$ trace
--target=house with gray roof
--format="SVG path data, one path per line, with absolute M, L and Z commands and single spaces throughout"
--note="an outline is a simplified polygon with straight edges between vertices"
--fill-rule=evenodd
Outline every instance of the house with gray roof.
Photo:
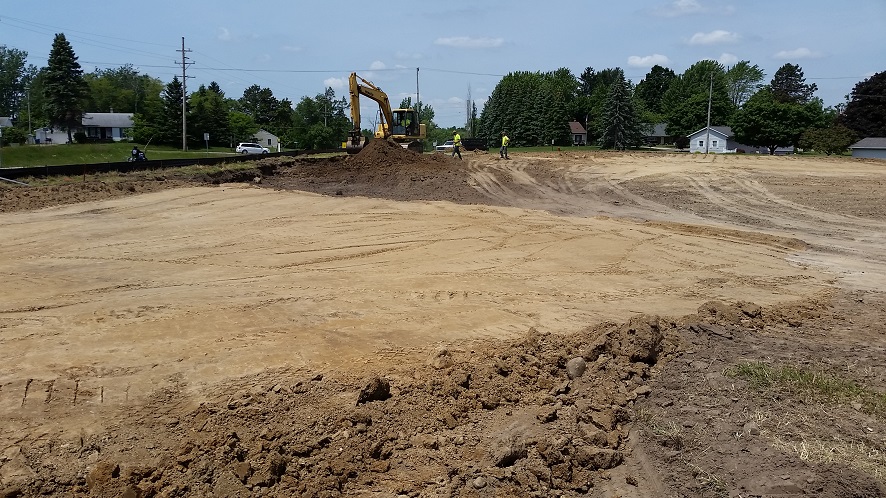
M 133 126 L 133 113 L 84 113 L 81 121 L 82 125 L 82 130 L 86 135 L 88 139 L 96 141 L 119 141 L 127 139 L 129 131 Z
M 850 146 L 852 153 L 852 157 L 857 158 L 865 158 L 886 159 L 886 137 L 869 137 L 863 139 L 856 143 Z
M 760 147 L 745 145 L 735 141 L 731 127 L 725 126 L 712 126 L 703 128 L 689 135 L 690 145 L 690 153 L 698 152 L 703 153 L 735 153 L 740 151 L 746 153 L 769 154 L 769 149 L 766 147 Z M 792 147 L 778 147 L 775 151 L 775 155 L 782 155 L 794 153 Z

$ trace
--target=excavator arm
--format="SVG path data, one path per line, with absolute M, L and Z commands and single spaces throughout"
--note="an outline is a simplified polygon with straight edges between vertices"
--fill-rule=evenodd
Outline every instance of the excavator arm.
M 365 142 L 365 138 L 362 136 L 360 112 L 360 96 L 363 95 L 377 102 L 380 108 L 382 115 L 382 122 L 380 128 L 383 132 L 383 138 L 388 138 L 392 135 L 390 128 L 394 120 L 389 99 L 387 95 L 375 85 L 359 76 L 355 73 L 351 73 L 349 80 L 349 84 L 351 116 L 354 126 L 348 137 L 347 147 L 349 151 L 361 149 Z
M 358 153 L 366 144 L 366 138 L 362 136 L 360 110 L 360 95 L 365 96 L 378 103 L 381 113 L 381 121 L 375 134 L 375 138 L 392 139 L 403 147 L 420 153 L 423 149 L 422 141 L 426 138 L 426 126 L 419 121 L 417 112 L 413 109 L 392 109 L 390 102 L 386 93 L 370 82 L 360 77 L 355 73 L 351 73 L 349 80 L 349 85 L 351 117 L 354 125 L 353 129 L 349 132 L 346 147 L 348 153 Z

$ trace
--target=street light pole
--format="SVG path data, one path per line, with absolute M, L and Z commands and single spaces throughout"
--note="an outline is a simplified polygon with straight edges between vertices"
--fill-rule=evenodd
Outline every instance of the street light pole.
M 713 74 L 712 72 L 711 75 L 709 93 L 709 98 L 707 114 L 707 137 L 705 143 L 705 154 L 708 154 L 709 150 L 710 136 L 710 124 L 712 92 Z
M 29 85 L 27 90 L 28 106 L 28 134 L 29 138 L 32 135 L 33 131 L 31 121 L 31 115 L 30 94 L 30 87 Z

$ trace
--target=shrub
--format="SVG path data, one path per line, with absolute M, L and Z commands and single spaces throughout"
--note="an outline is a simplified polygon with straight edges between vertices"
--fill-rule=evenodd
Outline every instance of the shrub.
M 13 127 L 8 127 L 3 129 L 2 133 L 2 137 L 3 145 L 18 144 L 25 144 L 27 140 L 27 136 L 25 131 L 19 128 Z
M 75 144 L 76 143 L 78 143 L 83 144 L 88 142 L 87 135 L 83 132 L 75 132 L 73 136 Z

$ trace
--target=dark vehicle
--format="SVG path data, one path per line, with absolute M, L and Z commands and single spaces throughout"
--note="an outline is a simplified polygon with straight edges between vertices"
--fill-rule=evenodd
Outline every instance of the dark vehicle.
M 478 150 L 487 151 L 489 147 L 486 139 L 482 138 L 462 138 L 462 145 L 465 151 L 469 151 Z

